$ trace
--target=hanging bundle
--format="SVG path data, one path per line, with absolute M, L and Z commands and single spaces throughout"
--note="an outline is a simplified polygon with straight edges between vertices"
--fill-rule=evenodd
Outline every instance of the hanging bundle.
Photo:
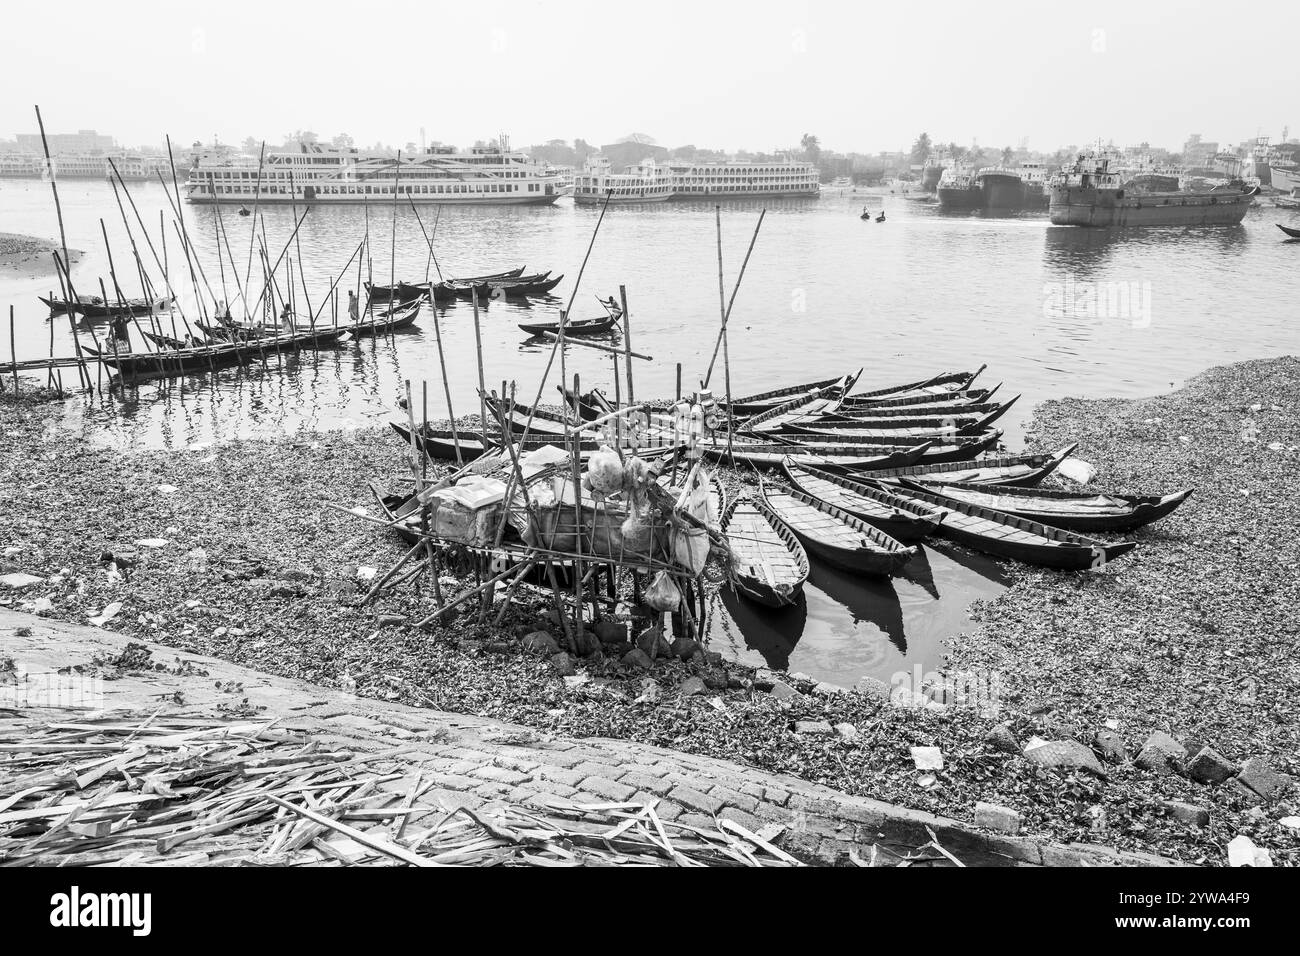
M 587 468 L 585 485 L 595 494 L 602 497 L 617 492 L 622 488 L 624 479 L 624 467 L 617 454 L 607 446 L 603 447 L 591 456 Z
M 682 599 L 681 593 L 671 575 L 665 571 L 659 571 L 652 579 L 645 593 L 645 603 L 654 610 L 661 612 L 669 612 L 674 611 L 680 606 Z

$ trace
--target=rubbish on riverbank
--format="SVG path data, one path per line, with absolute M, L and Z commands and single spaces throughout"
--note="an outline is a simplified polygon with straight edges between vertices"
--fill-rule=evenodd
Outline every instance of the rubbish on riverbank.
M 803 866 L 802 862 L 733 820 L 720 819 L 712 828 L 662 820 L 654 802 L 581 805 L 559 798 L 528 806 L 495 802 L 446 805 L 435 792 L 437 775 L 424 771 L 418 754 L 401 747 L 375 753 L 326 748 L 306 734 L 275 728 L 276 721 L 155 714 L 81 715 L 42 725 L 17 722 L 0 735 L 0 753 L 14 775 L 0 790 L 0 857 L 10 866 L 354 865 L 386 862 L 416 866 L 467 865 L 548 866 Z

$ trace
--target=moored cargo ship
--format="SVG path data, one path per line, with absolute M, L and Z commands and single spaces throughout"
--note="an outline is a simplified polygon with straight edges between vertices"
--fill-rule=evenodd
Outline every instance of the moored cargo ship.
M 1235 225 L 1241 223 L 1259 188 L 1237 183 L 1201 190 L 1154 190 L 1146 188 L 1141 182 L 1127 179 L 1110 168 L 1110 157 L 1081 155 L 1076 163 L 1057 177 L 1050 187 L 1049 215 L 1052 224 L 1100 227 L 1182 225 Z
M 1041 183 L 1022 171 L 1003 167 L 984 167 L 973 173 L 953 170 L 944 173 L 939 182 L 937 192 L 941 207 L 950 209 L 1004 211 L 1019 211 L 1042 208 L 1045 204 L 1045 196 Z

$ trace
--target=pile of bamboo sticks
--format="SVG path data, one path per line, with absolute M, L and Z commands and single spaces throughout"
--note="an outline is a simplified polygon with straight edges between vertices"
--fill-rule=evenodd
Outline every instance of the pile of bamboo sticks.
M 71 716 L 60 722 L 11 721 L 0 735 L 0 866 L 243 865 L 501 865 L 524 866 L 626 865 L 701 866 L 790 866 L 802 864 L 764 838 L 727 819 L 710 829 L 661 820 L 653 803 L 578 804 L 547 796 L 543 806 L 489 803 L 476 807 L 444 804 L 434 792 L 435 780 L 420 767 L 421 752 L 409 747 L 370 754 L 332 748 L 300 732 L 275 727 L 277 721 L 115 713 Z

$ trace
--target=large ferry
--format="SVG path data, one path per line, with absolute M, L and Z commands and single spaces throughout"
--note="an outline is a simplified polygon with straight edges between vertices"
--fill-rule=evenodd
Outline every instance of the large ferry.
M 267 153 L 259 171 L 258 158 L 200 158 L 190 171 L 186 186 L 186 199 L 192 203 L 251 204 L 323 203 L 350 204 L 393 202 L 397 196 L 418 204 L 551 204 L 565 192 L 563 180 L 553 169 L 523 154 L 492 146 L 475 147 L 464 153 L 452 147 L 432 146 L 413 156 L 392 157 L 345 148 L 303 142 L 297 151 Z
M 610 160 L 600 157 L 588 162 L 583 171 L 574 178 L 573 196 L 575 202 L 584 204 L 608 202 L 612 204 L 662 202 L 670 198 L 674 190 L 673 172 L 669 167 L 649 161 L 631 166 L 624 173 L 613 173 Z
M 674 179 L 673 198 L 681 200 L 770 197 L 808 197 L 820 195 L 819 170 L 811 163 L 785 160 L 755 163 L 735 161 L 702 163 L 669 163 Z
M 1293 163 L 1287 163 L 1277 162 L 1269 167 L 1270 176 L 1269 181 L 1272 187 L 1284 193 L 1290 193 L 1300 187 L 1300 166 Z
M 1215 186 L 1209 189 L 1151 189 L 1111 168 L 1111 156 L 1081 154 L 1075 164 L 1061 173 L 1051 184 L 1049 213 L 1052 224 L 1085 226 L 1234 225 L 1242 221 L 1259 189 L 1239 183 Z

